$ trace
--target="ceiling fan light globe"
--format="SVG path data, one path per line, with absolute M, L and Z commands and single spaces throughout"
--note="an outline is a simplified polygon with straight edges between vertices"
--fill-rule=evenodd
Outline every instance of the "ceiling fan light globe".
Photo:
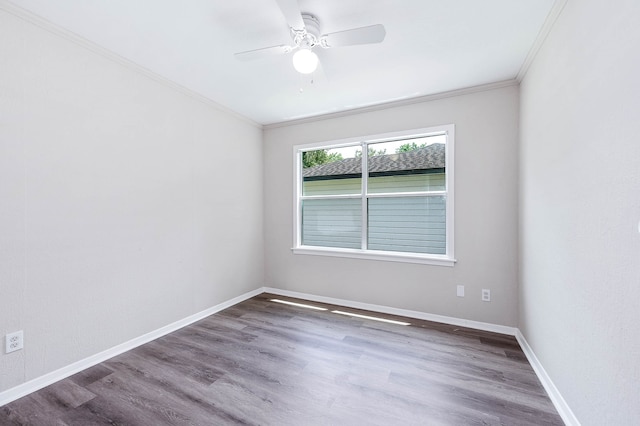
M 309 74 L 315 71 L 317 68 L 319 60 L 317 55 L 309 49 L 303 48 L 296 51 L 292 58 L 294 67 L 297 71 L 303 74 Z

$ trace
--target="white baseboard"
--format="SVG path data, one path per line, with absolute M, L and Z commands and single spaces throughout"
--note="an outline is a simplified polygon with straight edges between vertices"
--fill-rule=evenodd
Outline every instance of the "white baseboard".
M 573 426 L 580 426 L 580 423 L 548 375 L 519 329 L 511 327 L 415 311 L 328 297 L 320 296 L 268 287 L 261 287 L 173 323 L 74 363 L 0 393 L 0 406 L 4 405 L 81 371 L 105 361 L 113 357 L 156 339 L 264 292 L 284 296 L 303 299 L 318 302 L 413 318 L 515 336 L 538 378 L 541 382 L 566 425 Z
M 259 288 L 229 300 L 170 324 L 101 352 L 29 381 L 0 393 L 0 406 L 4 405 L 45 387 L 104 361 L 191 324 L 204 318 L 241 302 L 264 292 L 263 288 Z
M 580 426 L 580 422 L 576 417 L 543 367 L 525 338 L 518 328 L 515 336 L 533 369 L 546 391 L 555 407 L 566 425 L 571 426 Z
M 320 296 L 268 287 L 263 287 L 264 292 L 312 301 L 354 308 L 418 319 L 471 328 L 486 331 L 515 336 L 517 328 L 512 327 L 457 318 L 415 311 L 396 308 L 380 305 L 371 304 L 342 299 Z

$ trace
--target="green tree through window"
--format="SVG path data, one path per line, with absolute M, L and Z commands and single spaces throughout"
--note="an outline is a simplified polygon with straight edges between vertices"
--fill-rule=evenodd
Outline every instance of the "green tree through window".
M 320 150 L 310 151 L 306 151 L 302 153 L 302 158 L 303 168 L 307 168 L 328 163 L 338 161 L 344 159 L 340 153 L 328 153 L 328 150 L 324 149 Z

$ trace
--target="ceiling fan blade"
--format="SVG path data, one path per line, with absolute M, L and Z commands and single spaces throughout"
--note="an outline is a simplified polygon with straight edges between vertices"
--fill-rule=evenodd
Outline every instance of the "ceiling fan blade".
M 364 44 L 379 43 L 383 41 L 386 35 L 385 27 L 381 24 L 374 25 L 336 32 L 327 34 L 322 36 L 321 39 L 324 39 L 327 46 L 330 47 L 347 46 Z
M 301 30 L 305 28 L 305 26 L 298 4 L 298 0 L 276 0 L 287 22 L 290 27 L 296 30 Z
M 258 49 L 236 53 L 234 55 L 238 60 L 243 61 L 250 61 L 264 58 L 288 53 L 292 51 L 292 47 L 285 45 L 278 45 L 280 46 L 275 46 Z
M 336 78 L 334 77 L 340 73 L 336 70 L 335 61 L 331 61 L 331 53 L 324 49 L 318 49 L 314 50 L 319 58 L 319 65 L 318 69 L 320 70 L 322 77 L 325 81 L 329 81 Z

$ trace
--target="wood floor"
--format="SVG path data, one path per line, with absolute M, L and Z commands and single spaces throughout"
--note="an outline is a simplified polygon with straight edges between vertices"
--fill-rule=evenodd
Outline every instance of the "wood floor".
M 225 425 L 230 424 L 289 425 L 563 425 L 561 420 L 514 338 L 507 336 L 424 321 L 382 315 L 266 294 L 262 294 L 180 330 L 111 359 L 0 408 L 0 425 Z M 390 324 L 332 313 L 335 309 L 410 322 L 409 326 Z M 325 312 L 271 302 L 272 297 L 329 308 Z

